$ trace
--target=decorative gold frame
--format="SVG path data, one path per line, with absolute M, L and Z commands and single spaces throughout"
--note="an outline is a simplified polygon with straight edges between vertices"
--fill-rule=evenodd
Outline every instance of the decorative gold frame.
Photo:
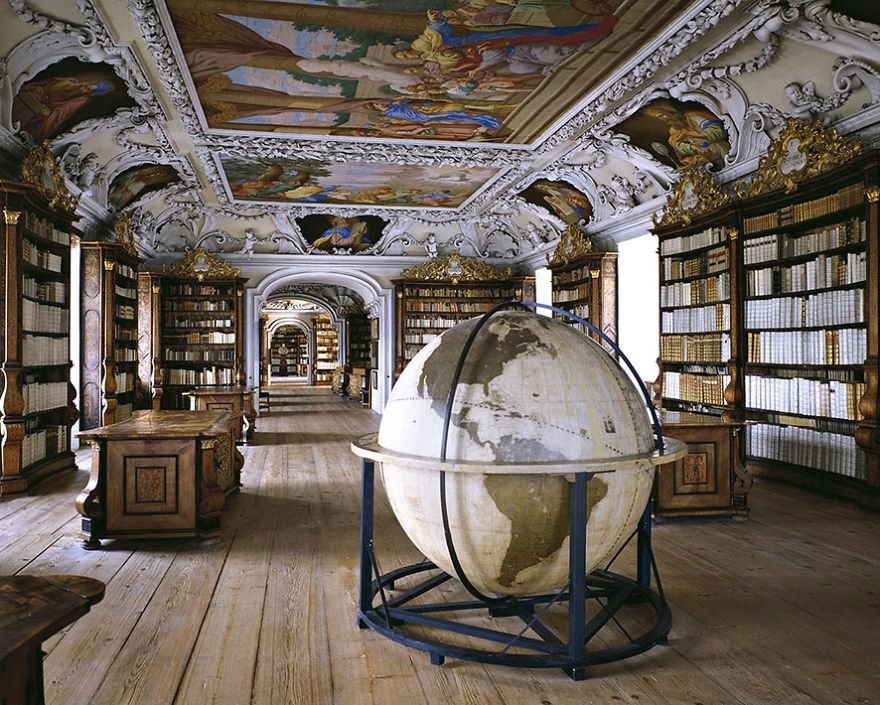
M 510 279 L 513 270 L 509 267 L 503 269 L 463 256 L 456 251 L 444 256 L 432 259 L 420 265 L 401 271 L 400 279 L 419 281 L 448 281 L 456 285 L 459 281 L 485 281 Z
M 848 162 L 861 152 L 861 143 L 855 138 L 844 139 L 832 128 L 827 129 L 819 122 L 789 118 L 777 138 L 772 141 L 767 152 L 759 161 L 758 167 L 748 184 L 740 182 L 736 185 L 737 195 L 744 198 L 757 196 L 783 188 L 787 194 L 797 189 L 798 183 Z
M 222 279 L 235 278 L 240 275 L 240 269 L 230 265 L 217 255 L 202 248 L 196 248 L 186 254 L 182 261 L 178 262 L 170 271 L 171 275 L 184 278 L 192 278 L 201 281 L 208 279 Z
M 564 230 L 556 247 L 552 255 L 547 258 L 548 266 L 552 267 L 565 265 L 572 261 L 580 258 L 592 252 L 593 248 L 592 242 L 575 224 L 569 224 Z
M 115 238 L 116 242 L 120 244 L 127 253 L 136 257 L 137 253 L 134 237 L 134 230 L 131 224 L 131 215 L 127 212 L 121 213 L 115 224 L 114 229 Z
M 59 208 L 71 213 L 75 211 L 79 199 L 71 194 L 67 188 L 58 162 L 49 148 L 48 142 L 44 142 L 35 146 L 25 158 L 21 166 L 21 178 L 23 182 L 35 186 L 40 193 L 48 199 L 50 208 Z
M 655 226 L 664 226 L 677 223 L 687 225 L 695 218 L 724 206 L 731 201 L 729 194 L 718 185 L 713 176 L 702 167 L 689 167 L 680 171 L 680 178 L 667 197 L 666 203 L 659 217 L 655 214 L 652 218 Z

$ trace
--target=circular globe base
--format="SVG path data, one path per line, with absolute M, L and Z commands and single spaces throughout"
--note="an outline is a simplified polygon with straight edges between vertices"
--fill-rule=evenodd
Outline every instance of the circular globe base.
M 445 589 L 443 602 L 430 602 L 431 593 L 451 579 L 431 563 L 423 562 L 394 570 L 373 581 L 369 608 L 359 610 L 358 621 L 361 628 L 369 628 L 394 641 L 430 653 L 432 663 L 439 665 L 447 658 L 524 668 L 561 668 L 575 680 L 583 680 L 588 666 L 621 660 L 638 654 L 666 641 L 671 625 L 671 613 L 665 598 L 657 592 L 628 578 L 609 571 L 596 571 L 587 577 L 587 603 L 596 605 L 580 628 L 571 630 L 568 592 L 525 598 L 511 598 L 505 603 L 489 607 L 483 602 L 471 599 L 451 600 Z M 574 643 L 586 642 L 586 648 L 571 650 L 566 642 L 565 634 L 576 635 Z M 591 649 L 589 644 L 592 639 L 601 640 L 603 648 Z

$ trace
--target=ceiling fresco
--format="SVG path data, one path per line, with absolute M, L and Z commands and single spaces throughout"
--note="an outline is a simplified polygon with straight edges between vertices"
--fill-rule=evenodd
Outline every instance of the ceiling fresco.
M 233 198 L 244 201 L 264 201 L 280 203 L 400 206 L 407 207 L 458 207 L 499 172 L 498 169 L 478 167 L 462 168 L 451 166 L 426 166 L 383 164 L 370 164 L 355 162 L 339 163 L 311 160 L 275 159 L 245 159 L 237 157 L 221 156 L 220 163 Z
M 319 251 L 333 253 L 343 248 L 352 252 L 358 252 L 368 249 L 380 241 L 384 228 L 388 225 L 387 221 L 375 216 L 354 216 L 350 217 L 335 215 L 315 214 L 296 219 L 304 239 L 314 248 Z
M 502 141 L 510 135 L 503 123 L 564 61 L 611 40 L 617 22 L 612 3 L 592 0 L 553 0 L 522 2 L 475 0 L 398 0 L 394 1 L 354 0 L 344 3 L 218 0 L 167 0 L 167 8 L 206 122 L 213 129 L 366 137 L 466 141 Z
M 538 179 L 530 185 L 519 194 L 524 200 L 547 210 L 567 224 L 585 223 L 589 222 L 593 209 L 592 205 L 586 195 L 567 182 Z
M 108 201 L 120 211 L 130 204 L 151 192 L 158 191 L 181 181 L 180 176 L 172 166 L 161 164 L 141 164 L 127 169 L 115 177 L 109 188 Z

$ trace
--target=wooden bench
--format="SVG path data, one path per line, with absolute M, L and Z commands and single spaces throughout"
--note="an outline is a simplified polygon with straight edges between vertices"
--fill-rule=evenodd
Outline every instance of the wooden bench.
M 0 576 L 0 703 L 7 705 L 40 705 L 44 704 L 42 642 L 89 611 L 91 606 L 103 599 L 105 586 L 102 581 L 80 576 L 55 575 L 41 576 L 20 575 L 16 576 Z

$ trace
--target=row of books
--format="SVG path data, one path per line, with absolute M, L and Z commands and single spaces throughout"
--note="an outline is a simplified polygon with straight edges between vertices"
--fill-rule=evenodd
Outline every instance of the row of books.
M 201 370 L 174 368 L 166 368 L 164 375 L 164 383 L 174 385 L 228 385 L 233 384 L 235 376 L 235 370 L 231 368 L 224 368 L 212 367 L 207 369 Z
M 865 391 L 865 383 L 820 380 L 797 378 L 788 379 L 755 375 L 746 375 L 744 381 L 747 408 L 811 416 L 819 416 L 852 420 L 859 420 L 858 403 Z
M 23 294 L 28 297 L 48 302 L 62 304 L 66 303 L 66 284 L 62 282 L 57 282 L 51 281 L 45 282 L 41 282 L 25 275 L 23 278 Z
M 589 265 L 586 265 L 563 272 L 554 273 L 554 286 L 563 286 L 591 278 L 595 278 L 598 274 L 598 269 L 591 269 Z
M 115 378 L 117 387 L 116 394 L 124 394 L 133 390 L 136 377 L 133 373 L 127 372 L 120 372 L 116 371 L 114 376 Z
M 211 332 L 213 333 L 192 333 L 173 336 L 173 342 L 167 341 L 169 345 L 192 344 L 220 344 L 227 345 L 235 343 L 235 333 Z
M 697 308 L 683 309 L 671 311 L 665 311 L 661 313 L 661 333 L 696 333 L 730 330 L 730 304 L 724 303 Z
M 124 363 L 127 362 L 133 362 L 137 360 L 137 351 L 132 348 L 128 348 L 118 347 L 115 352 L 114 357 L 115 361 Z
M 25 334 L 22 338 L 22 363 L 25 367 L 69 364 L 70 358 L 67 338 L 53 338 Z
M 459 313 L 474 314 L 483 313 L 489 310 L 495 304 L 491 302 L 440 301 L 415 301 L 409 300 L 405 303 L 407 312 L 424 313 Z
M 866 241 L 866 223 L 861 218 L 855 217 L 845 222 L 797 234 L 771 234 L 744 240 L 743 253 L 745 265 L 812 254 Z
M 22 216 L 24 227 L 28 232 L 47 240 L 66 246 L 70 246 L 70 236 L 69 232 L 59 229 L 49 220 L 41 218 L 31 211 L 24 211 Z
M 664 307 L 696 305 L 720 302 L 730 298 L 730 275 L 726 271 L 716 276 L 698 280 L 664 285 L 660 289 L 660 305 Z
M 26 467 L 42 460 L 56 455 L 68 449 L 68 427 L 63 425 L 48 427 L 28 433 L 24 438 L 22 444 L 22 466 Z
M 25 331 L 43 333 L 65 333 L 68 329 L 69 312 L 65 309 L 38 303 L 29 299 L 22 299 L 22 326 Z
M 785 267 L 775 266 L 746 272 L 748 296 L 760 296 L 851 285 L 865 281 L 867 272 L 867 253 L 863 251 L 829 256 L 822 253 L 814 260 Z
M 166 283 L 163 288 L 163 294 L 167 296 L 230 296 L 234 295 L 234 287 L 230 286 L 222 286 L 203 284 L 174 284 Z
M 224 328 L 233 327 L 235 321 L 231 318 L 214 318 L 201 320 L 197 319 L 177 318 L 171 315 L 165 315 L 165 325 L 169 328 Z
M 706 334 L 684 335 L 663 335 L 660 340 L 661 356 L 662 360 L 718 363 L 723 363 L 731 358 L 731 342 L 729 333 L 708 333 Z
M 457 318 L 445 318 L 440 316 L 428 318 L 411 318 L 406 321 L 406 329 L 431 329 L 438 328 L 447 329 L 452 327 L 461 321 Z
M 865 328 L 846 329 L 806 331 L 775 331 L 751 332 L 747 333 L 748 361 L 754 363 L 797 365 L 862 365 L 867 355 L 867 332 Z
M 114 327 L 114 333 L 116 341 L 137 341 L 137 331 L 135 327 L 129 324 L 121 324 L 117 323 Z
M 116 410 L 115 421 L 117 423 L 124 421 L 131 417 L 133 412 L 134 404 L 133 402 L 127 402 L 118 405 Z
M 438 333 L 426 333 L 420 334 L 408 333 L 403 336 L 405 344 L 416 345 L 425 345 L 438 337 Z
M 746 454 L 751 458 L 768 459 L 813 468 L 861 480 L 866 479 L 864 454 L 857 446 L 852 436 L 830 433 L 803 428 L 762 424 L 756 424 L 747 426 L 746 443 Z
M 62 382 L 35 382 L 22 385 L 22 394 L 24 401 L 24 414 L 26 415 L 68 406 L 69 385 L 67 381 Z
M 137 270 L 130 266 L 120 262 L 117 265 L 117 272 L 118 276 L 124 277 L 135 281 L 137 274 Z
M 669 399 L 675 399 L 694 403 L 717 406 L 724 405 L 723 392 L 730 382 L 730 376 L 725 374 L 715 374 L 709 375 L 664 371 L 662 377 L 662 397 Z
M 53 272 L 61 273 L 63 265 L 63 258 L 59 255 L 41 250 L 36 245 L 25 239 L 22 246 L 22 257 L 24 261 L 34 266 Z
M 589 320 L 590 312 L 590 305 L 587 303 L 583 303 L 577 305 L 560 307 L 581 318 Z M 555 315 L 565 322 L 575 323 L 572 319 L 556 314 Z
M 834 193 L 807 201 L 790 205 L 773 212 L 745 218 L 743 222 L 744 234 L 749 234 L 773 228 L 806 221 L 824 216 L 861 205 L 864 199 L 864 184 L 856 183 L 845 187 Z
M 230 300 L 212 301 L 196 300 L 168 300 L 166 299 L 163 304 L 165 311 L 191 311 L 202 312 L 229 311 L 233 311 L 233 302 Z
M 130 299 L 137 299 L 137 292 L 135 288 L 122 286 L 118 284 L 115 287 L 115 291 L 116 295 L 122 297 Z
M 745 304 L 745 327 L 750 329 L 767 328 L 790 328 L 844 325 L 864 322 L 864 291 L 859 289 L 826 291 L 806 296 L 794 296 L 771 299 L 747 300 Z
M 514 297 L 511 287 L 495 287 L 473 288 L 451 287 L 429 287 L 405 286 L 404 291 L 406 297 L 423 297 L 452 299 L 473 298 L 491 298 L 501 300 Z
M 661 241 L 660 246 L 660 256 L 679 253 L 701 248 L 720 243 L 725 242 L 727 238 L 727 229 L 723 227 L 713 227 L 700 232 L 685 236 L 667 238 Z
M 179 350 L 165 349 L 165 360 L 170 362 L 175 361 L 198 362 L 230 362 L 234 361 L 235 355 L 235 350 L 221 348 L 216 350 L 207 349 L 205 350 Z
M 118 305 L 117 308 L 117 317 L 121 319 L 128 320 L 135 320 L 135 307 L 131 305 Z
M 586 282 L 571 288 L 555 290 L 553 293 L 553 303 L 556 305 L 582 299 L 586 299 L 590 297 L 592 288 L 590 283 Z
M 729 269 L 728 247 L 719 247 L 688 258 L 673 257 L 661 259 L 663 269 L 662 276 L 663 281 L 669 281 L 684 278 L 721 272 Z

